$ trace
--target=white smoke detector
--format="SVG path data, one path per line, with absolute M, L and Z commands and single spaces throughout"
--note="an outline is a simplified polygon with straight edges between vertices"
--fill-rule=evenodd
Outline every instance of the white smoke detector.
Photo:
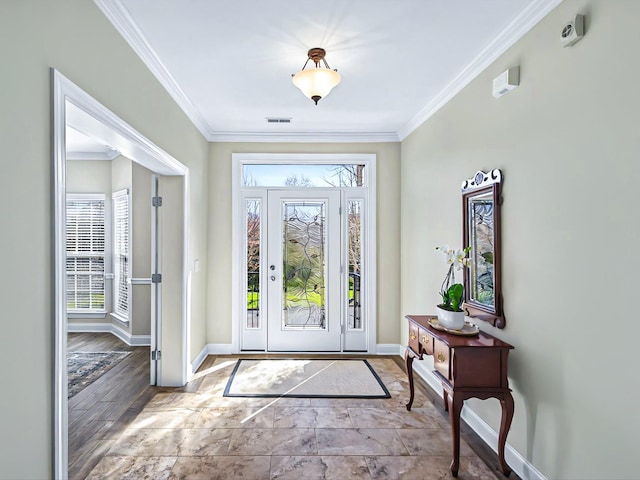
M 519 66 L 508 69 L 493 80 L 493 86 L 492 93 L 495 98 L 499 98 L 515 88 L 519 85 Z
M 574 18 L 565 23 L 562 28 L 560 36 L 560 39 L 564 47 L 571 46 L 583 38 L 584 34 L 584 16 L 580 14 L 576 14 Z

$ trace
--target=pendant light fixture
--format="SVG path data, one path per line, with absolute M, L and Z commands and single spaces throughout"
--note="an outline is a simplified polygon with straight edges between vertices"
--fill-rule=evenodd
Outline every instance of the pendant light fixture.
M 322 48 L 313 48 L 308 51 L 308 58 L 303 67 L 302 70 L 292 76 L 292 80 L 295 86 L 299 88 L 305 96 L 313 100 L 317 106 L 319 100 L 329 94 L 334 87 L 340 83 L 341 77 L 336 70 L 332 70 L 327 63 L 325 59 L 326 51 Z M 315 68 L 305 69 L 310 59 L 315 63 Z M 321 61 L 325 66 L 319 65 Z

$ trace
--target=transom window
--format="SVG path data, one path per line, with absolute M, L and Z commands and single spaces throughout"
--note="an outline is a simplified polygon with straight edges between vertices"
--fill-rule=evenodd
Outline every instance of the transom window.
M 242 164 L 243 187 L 291 187 L 295 188 L 316 187 L 366 187 L 366 176 L 365 165 L 357 164 Z

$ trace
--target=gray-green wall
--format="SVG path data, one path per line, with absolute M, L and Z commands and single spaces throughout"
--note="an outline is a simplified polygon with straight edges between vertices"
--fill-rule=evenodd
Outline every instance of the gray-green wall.
M 348 154 L 358 153 L 377 154 L 377 286 L 378 290 L 377 313 L 377 344 L 397 344 L 400 338 L 399 321 L 398 317 L 400 308 L 399 293 L 400 267 L 399 261 L 400 227 L 399 209 L 400 205 L 400 143 L 351 143 L 347 144 L 281 143 L 212 143 L 210 150 L 209 185 L 210 189 L 209 208 L 209 229 L 210 247 L 208 271 L 208 343 L 231 344 L 231 286 L 230 282 L 232 265 L 231 253 L 232 165 L 232 153 L 323 153 Z
M 549 479 L 638 479 L 637 454 L 640 443 L 640 417 L 635 409 L 640 388 L 636 366 L 640 325 L 632 303 L 638 289 L 640 218 L 635 208 L 640 167 L 640 95 L 637 91 L 640 3 L 633 0 L 600 1 L 566 0 L 443 108 L 402 142 L 402 314 L 433 312 L 446 267 L 434 247 L 443 243 L 462 244 L 460 182 L 482 169 L 501 168 L 504 174 L 502 221 L 503 286 L 506 329 L 483 328 L 516 346 L 509 359 L 509 376 L 515 399 L 515 418 L 507 441 Z M 586 36 L 571 48 L 562 48 L 558 37 L 562 24 L 576 13 L 586 13 Z M 498 100 L 491 96 L 491 81 L 508 67 L 521 65 L 521 86 Z M 476 413 L 498 430 L 500 409 L 497 401 L 468 401 Z
M 207 158 L 209 145 L 168 94 L 92 1 L 85 0 L 0 1 L 0 57 L 2 61 L 2 87 L 0 91 L 0 144 L 2 148 L 0 186 L 1 251 L 0 302 L 2 309 L 2 334 L 0 338 L 0 384 L 3 388 L 0 398 L 0 479 L 43 479 L 52 476 L 53 440 L 53 387 L 52 239 L 51 116 L 50 67 L 54 67 L 151 140 L 191 169 L 189 258 L 197 258 L 206 263 Z M 204 332 L 205 275 L 193 272 L 191 283 L 192 330 Z M 204 344 L 205 333 L 201 333 L 200 343 L 191 347 L 197 353 Z

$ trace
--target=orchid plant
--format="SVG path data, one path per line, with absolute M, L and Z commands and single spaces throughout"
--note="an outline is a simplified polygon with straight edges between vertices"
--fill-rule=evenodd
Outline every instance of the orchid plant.
M 435 250 L 440 250 L 445 256 L 449 269 L 441 286 L 440 293 L 443 302 L 437 307 L 450 311 L 459 312 L 463 311 L 461 307 L 464 296 L 464 286 L 460 283 L 455 283 L 455 271 L 458 271 L 470 265 L 470 260 L 467 255 L 471 248 L 467 247 L 463 249 L 453 250 L 447 245 L 437 246 Z

